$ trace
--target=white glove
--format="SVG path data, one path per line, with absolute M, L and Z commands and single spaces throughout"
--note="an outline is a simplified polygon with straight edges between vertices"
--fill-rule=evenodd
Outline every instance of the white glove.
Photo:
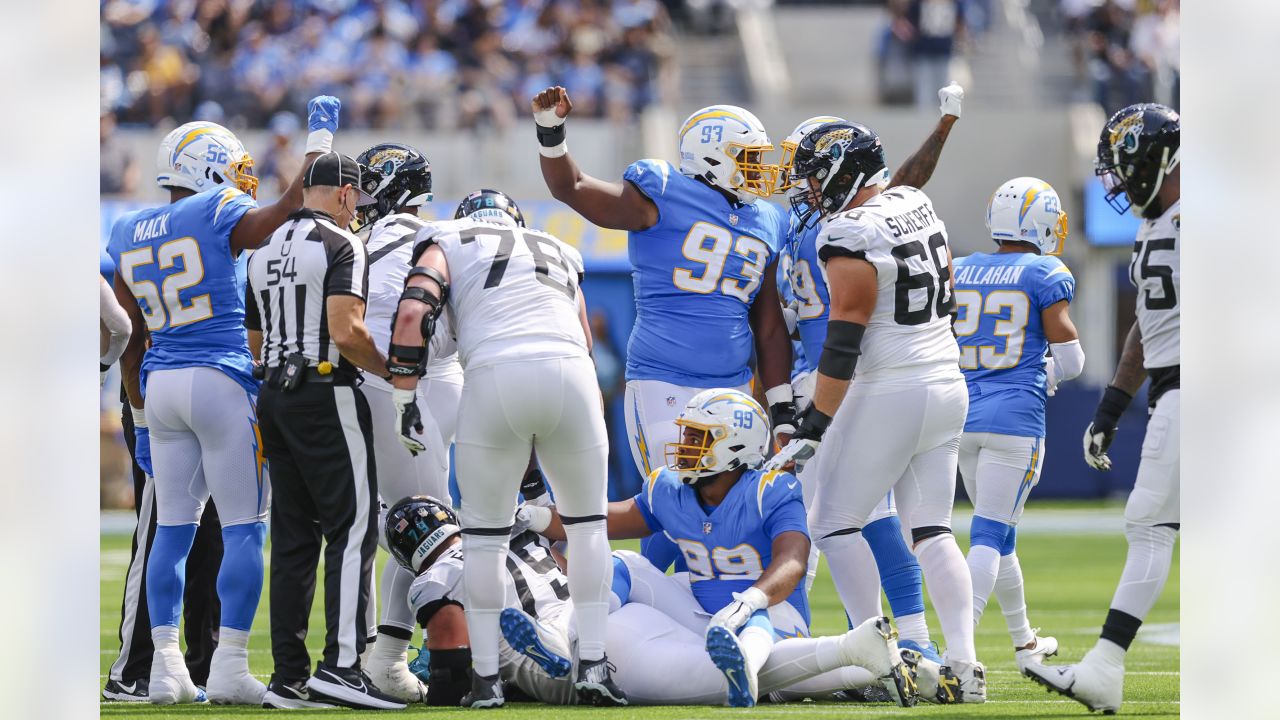
M 803 438 L 799 439 L 794 437 L 782 449 L 766 462 L 762 469 L 766 472 L 783 469 L 787 465 L 794 462 L 795 466 L 794 472 L 798 474 L 804 466 L 815 454 L 820 442 L 819 440 Z
M 769 604 L 768 598 L 762 590 L 753 586 L 740 593 L 733 593 L 734 601 L 729 604 L 713 615 L 708 624 L 708 628 L 718 626 L 723 627 L 731 632 L 736 633 L 751 617 L 756 612 L 767 608 Z
M 799 301 L 793 301 L 782 308 L 785 326 L 789 337 L 795 333 L 798 322 L 798 315 Z
M 1116 432 L 1114 428 L 1109 432 L 1097 431 L 1092 421 L 1086 429 L 1083 439 L 1083 446 L 1086 463 L 1091 467 L 1098 470 L 1109 471 L 1113 465 L 1107 453 Z
M 100 389 L 104 388 L 106 378 L 110 369 L 110 366 L 100 362 Z
M 938 91 L 938 95 L 941 102 L 940 109 L 942 115 L 952 115 L 958 118 L 961 116 L 961 106 L 964 95 L 963 87 L 953 80 L 950 84 Z
M 416 390 L 393 388 L 392 397 L 397 413 L 396 422 L 399 437 L 403 445 L 415 456 L 426 449 L 424 444 L 412 436 L 413 431 L 420 435 L 424 430 L 419 409 L 416 402 L 417 397 Z
M 1055 360 L 1051 355 L 1045 358 L 1046 385 L 1047 397 L 1053 397 L 1056 393 L 1058 383 Z
M 553 517 L 551 507 L 536 505 L 529 503 L 523 503 L 517 509 L 511 533 L 513 536 L 529 530 L 540 534 L 545 531 L 550 524 Z

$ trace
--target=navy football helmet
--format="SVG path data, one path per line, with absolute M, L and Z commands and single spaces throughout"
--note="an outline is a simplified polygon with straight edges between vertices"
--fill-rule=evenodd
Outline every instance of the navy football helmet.
M 789 199 L 801 219 L 806 225 L 816 210 L 825 217 L 842 211 L 854 195 L 863 187 L 887 182 L 888 174 L 882 144 L 878 135 L 866 126 L 855 122 L 837 121 L 821 125 L 807 133 L 796 148 L 793 162 L 792 181 L 805 186 L 810 176 L 820 181 L 816 207 L 812 207 L 810 192 L 798 192 Z
M 511 221 L 521 227 L 525 227 L 524 217 L 514 200 L 504 193 L 490 189 L 482 189 L 470 193 L 458 206 L 454 218 L 459 219 L 470 217 L 503 221 Z
M 1124 213 L 1134 206 L 1144 218 L 1158 218 L 1165 210 L 1156 199 L 1164 180 L 1179 164 L 1180 136 L 1180 115 L 1167 106 L 1154 103 L 1141 103 L 1128 106 L 1113 115 L 1102 130 L 1095 160 L 1095 174 L 1101 177 L 1107 190 L 1106 200 L 1118 213 Z
M 384 523 L 385 535 L 390 552 L 400 565 L 417 574 L 424 568 L 424 562 L 449 538 L 461 532 L 457 516 L 449 506 L 429 496 L 410 496 L 399 501 L 388 510 Z
M 356 158 L 362 167 L 362 190 L 376 200 L 373 204 L 360 207 L 362 224 L 370 224 L 383 217 L 400 211 L 404 208 L 420 206 L 433 200 L 431 167 L 428 160 L 419 150 L 406 144 L 396 143 L 382 143 L 365 150 Z

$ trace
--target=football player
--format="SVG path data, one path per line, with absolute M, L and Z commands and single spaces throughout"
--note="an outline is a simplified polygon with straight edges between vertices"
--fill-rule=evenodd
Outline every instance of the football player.
M 956 335 L 960 348 L 960 365 L 968 385 L 970 405 L 958 455 L 965 490 L 974 505 L 968 564 L 973 584 L 974 622 L 976 627 L 993 590 L 997 593 L 1012 639 L 1019 668 L 1057 653 L 1057 641 L 1051 637 L 1038 637 L 1028 622 L 1020 563 L 1015 551 L 1015 529 L 1031 490 L 1037 485 L 1044 459 L 1046 398 L 1061 383 L 1082 373 L 1085 357 L 1068 311 L 1076 285 L 1070 270 L 1058 259 L 1069 229 L 1059 196 L 1049 184 L 1035 177 L 1018 177 L 1003 183 L 989 199 L 986 222 L 998 249 L 993 253 L 978 253 L 955 260 Z
M 376 202 L 359 207 L 361 226 L 359 235 L 368 247 L 369 292 L 364 319 L 378 349 L 390 346 L 391 323 L 410 269 L 413 235 L 427 224 L 418 215 L 419 209 L 433 198 L 431 167 L 426 157 L 414 147 L 397 143 L 381 143 L 366 150 L 356 158 L 362 166 L 363 191 Z M 413 454 L 401 443 L 392 400 L 392 385 L 374 376 L 367 377 L 362 388 L 370 405 L 380 495 L 385 504 L 413 495 L 428 495 L 449 502 L 448 473 L 448 445 L 434 418 L 456 416 L 456 404 L 446 401 L 443 408 L 429 402 L 424 391 L 434 377 L 460 377 L 461 371 L 451 331 L 442 327 L 432 338 L 431 358 L 419 396 L 430 410 L 422 419 L 426 431 L 421 438 L 428 450 Z M 370 680 L 380 690 L 405 702 L 421 702 L 427 690 L 407 667 L 407 650 L 415 625 L 406 600 L 412 574 L 393 563 L 385 563 L 382 575 L 382 621 L 375 622 L 376 604 L 370 601 L 368 628 L 377 627 L 377 635 L 361 663 Z
M 813 456 L 829 425 L 837 442 L 829 445 L 821 462 L 858 471 L 833 475 L 816 490 L 809 525 L 820 542 L 863 528 L 890 489 L 911 529 L 915 552 L 931 591 L 947 643 L 944 661 L 956 678 L 943 677 L 937 690 L 939 702 L 985 702 L 985 671 L 975 654 L 970 574 L 950 528 L 959 441 L 969 400 L 958 366 L 958 350 L 950 328 L 952 301 L 950 253 L 945 228 L 924 192 L 906 185 L 883 191 L 889 178 L 879 137 L 868 128 L 853 122 L 825 123 L 804 136 L 796 151 L 792 177 L 809 188 L 801 221 L 818 212 L 825 218 L 816 243 L 830 293 L 830 319 L 819 362 L 813 399 L 794 438 L 767 465 L 770 469 L 803 464 Z M 850 568 L 832 563 L 833 575 L 850 572 Z M 857 382 L 850 382 L 861 359 Z
M 1135 485 L 1125 506 L 1127 559 L 1098 642 L 1078 664 L 1064 666 L 1028 665 L 1022 669 L 1027 676 L 1098 711 L 1115 712 L 1122 703 L 1125 655 L 1143 621 L 1161 593 L 1171 565 L 1173 549 L 1180 526 L 1180 301 L 1180 114 L 1163 105 L 1146 103 L 1128 106 L 1111 117 L 1100 136 L 1095 167 L 1108 189 L 1107 199 L 1120 213 L 1131 209 L 1142 218 L 1130 266 L 1130 278 L 1139 291 L 1136 320 L 1129 332 L 1115 373 L 1084 436 L 1085 460 L 1094 468 L 1108 471 L 1112 465 L 1107 453 L 1119 419 L 1148 376 L 1152 379 L 1148 392 L 1149 418 Z
M 99 279 L 100 293 L 100 387 L 105 383 L 105 379 L 111 365 L 116 362 L 126 347 L 131 331 L 131 323 L 128 314 L 120 305 L 110 284 L 100 274 Z
M 919 682 L 922 696 L 931 702 L 937 699 L 939 657 L 929 640 L 919 564 L 905 541 L 892 494 L 888 493 L 859 532 L 837 534 L 814 543 L 829 555 L 827 562 L 849 568 L 835 576 L 837 591 L 853 624 L 881 614 L 879 586 L 866 580 L 878 574 L 900 635 L 898 646 L 921 654 Z M 783 256 L 791 271 L 790 286 L 796 298 L 797 330 L 810 364 L 816 366 L 826 339 L 830 297 L 817 252 L 816 240 L 822 219 L 813 213 L 803 222 L 807 187 L 789 179 L 797 147 L 806 134 L 823 123 L 844 120 L 826 115 L 806 119 L 783 141 L 779 191 L 797 199 L 792 211 Z M 961 112 L 964 88 L 954 83 L 939 90 L 941 118 L 922 146 L 906 160 L 889 181 L 889 186 L 923 187 L 931 177 L 949 135 Z M 820 456 L 798 473 L 803 485 L 807 507 L 812 508 L 813 495 L 824 476 Z M 817 375 L 809 371 L 798 384 L 793 380 L 798 410 L 808 409 Z M 816 562 L 811 561 L 810 574 L 816 573 Z
M 651 473 L 643 491 L 631 499 L 610 504 L 608 516 L 611 538 L 639 538 L 661 532 L 678 546 L 689 569 L 688 585 L 662 573 L 637 555 L 615 572 L 615 593 L 620 599 L 651 604 L 690 630 L 705 637 L 705 651 L 727 679 L 728 704 L 740 707 L 754 706 L 759 697 L 759 681 L 778 637 L 808 637 L 809 609 L 803 579 L 809 554 L 809 539 L 799 481 L 788 472 L 759 470 L 770 441 L 768 420 L 757 401 L 734 389 L 709 389 L 694 395 L 676 421 L 682 439 L 665 445 L 666 466 Z M 876 617 L 866 622 L 866 628 L 879 627 L 879 650 L 889 653 L 879 660 L 865 658 L 859 650 L 860 664 L 881 678 L 886 690 L 904 706 L 916 701 L 887 621 Z M 525 506 L 520 514 L 530 518 L 530 527 L 554 538 L 562 536 L 559 519 L 551 509 Z M 617 591 L 619 578 L 644 577 L 644 592 Z M 849 635 L 849 643 L 865 636 L 871 629 Z M 828 690 L 845 689 L 841 683 Z
M 571 575 L 569 585 L 578 625 L 580 663 L 574 685 L 585 700 L 625 705 L 625 698 L 612 682 L 605 650 L 610 565 L 604 519 L 607 500 L 607 441 L 600 393 L 590 355 L 591 335 L 580 285 L 584 266 L 578 251 L 549 234 L 525 228 L 521 211 L 507 195 L 490 189 L 471 193 L 458 207 L 454 221 L 429 225 L 415 235 L 412 262 L 394 323 L 388 363 L 402 441 L 413 451 L 426 449 L 412 431 L 423 432 L 415 390 L 429 358 L 428 344 L 436 331 L 436 320 L 447 304 L 466 369 L 458 421 L 456 463 L 462 495 L 463 547 L 469 558 L 464 576 L 468 596 L 467 621 L 475 673 L 466 706 L 495 707 L 504 704 L 499 673 L 499 614 L 502 609 L 501 569 L 514 514 L 516 493 L 533 452 L 566 513 Z
M 206 499 L 212 494 L 218 504 L 225 552 L 218 579 L 222 615 L 218 646 L 211 663 L 207 694 L 212 702 L 257 705 L 267 689 L 249 673 L 247 643 L 262 587 L 266 513 L 270 492 L 254 410 L 258 388 L 244 325 L 244 289 L 236 280 L 234 263 L 240 252 L 256 247 L 302 203 L 302 171 L 277 203 L 260 208 L 255 199 L 257 180 L 252 174 L 253 160 L 233 133 L 214 122 L 193 122 L 169 132 L 159 148 L 157 184 L 170 192 L 169 205 L 126 214 L 114 224 L 107 248 L 117 268 L 114 285 L 117 297 L 132 319 L 133 331 L 120 365 L 135 418 L 137 463 L 155 478 L 157 529 L 147 573 L 147 598 L 155 649 L 150 680 L 150 702 L 161 704 L 193 702 L 202 694 L 192 682 L 178 645 L 178 624 L 184 585 L 183 570 Z M 304 167 L 331 147 L 341 105 L 337 98 L 319 95 L 308 103 L 310 131 Z
M 778 168 L 763 159 L 773 148 L 760 121 L 744 108 L 719 104 L 694 111 L 679 131 L 680 167 L 647 158 L 631 164 L 617 183 L 584 174 L 567 151 L 565 124 L 573 106 L 565 89 L 553 86 L 533 97 L 532 106 L 538 134 L 541 170 L 552 195 L 598 226 L 628 231 L 637 316 L 628 347 L 625 400 L 625 419 L 635 465 L 645 477 L 663 464 L 662 447 L 682 407 L 702 389 L 728 387 L 750 390 L 753 348 L 757 365 L 756 384 L 764 388 L 775 435 L 790 435 L 795 418 L 790 384 L 791 348 L 776 286 L 776 261 L 786 227 L 786 217 L 777 206 L 761 201 L 773 193 Z

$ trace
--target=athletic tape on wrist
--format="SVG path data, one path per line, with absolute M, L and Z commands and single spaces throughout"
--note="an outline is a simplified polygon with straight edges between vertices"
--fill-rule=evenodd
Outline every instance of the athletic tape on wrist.
M 333 133 L 326 129 L 311 131 L 308 136 L 305 151 L 307 154 L 314 153 L 327 153 L 332 151 Z
M 768 389 L 765 393 L 765 398 L 767 403 L 770 407 L 782 403 L 789 403 L 794 402 L 794 397 L 792 387 L 788 384 L 781 384 Z
M 147 424 L 145 414 L 145 409 L 133 407 L 131 405 L 130 409 L 135 427 L 147 428 Z
M 564 156 L 567 152 L 567 142 L 562 142 L 553 147 L 549 147 L 539 146 L 539 154 L 544 157 L 553 158 L 558 158 Z

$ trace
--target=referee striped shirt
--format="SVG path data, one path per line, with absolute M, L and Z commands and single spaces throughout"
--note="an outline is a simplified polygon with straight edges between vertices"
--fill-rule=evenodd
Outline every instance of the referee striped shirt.
M 337 226 L 328 214 L 312 209 L 304 208 L 292 214 L 252 256 L 248 265 L 245 326 L 263 333 L 261 360 L 269 369 L 282 366 L 289 354 L 302 353 L 312 368 L 326 359 L 340 370 L 355 372 L 355 365 L 343 357 L 329 335 L 326 298 L 336 295 L 351 295 L 367 301 L 368 287 L 367 249 L 356 236 Z

